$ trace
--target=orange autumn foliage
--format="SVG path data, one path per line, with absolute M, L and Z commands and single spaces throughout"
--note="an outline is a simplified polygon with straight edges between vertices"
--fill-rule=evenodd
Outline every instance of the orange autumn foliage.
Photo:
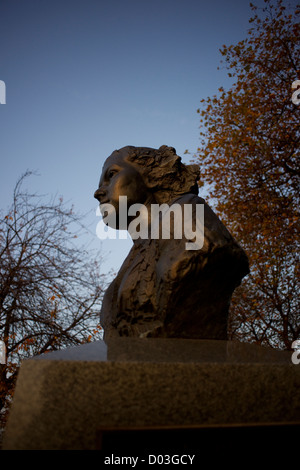
M 201 101 L 200 115 L 201 131 L 201 141 L 196 158 L 202 170 L 201 186 L 208 187 L 208 198 L 221 218 L 244 248 L 249 256 L 251 272 L 234 294 L 231 307 L 230 338 L 281 348 L 290 349 L 293 341 L 300 338 L 299 268 L 299 204 L 300 189 L 299 140 L 300 106 L 292 101 L 292 85 L 299 77 L 300 66 L 299 21 L 300 7 L 286 7 L 281 0 L 274 4 L 267 0 L 265 8 L 260 11 L 251 4 L 254 15 L 250 20 L 251 26 L 247 38 L 232 46 L 223 46 L 220 52 L 234 82 L 229 90 L 219 89 L 217 94 Z

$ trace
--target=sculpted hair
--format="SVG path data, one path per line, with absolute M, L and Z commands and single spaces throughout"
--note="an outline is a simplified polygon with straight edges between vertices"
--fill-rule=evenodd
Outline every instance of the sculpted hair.
M 132 163 L 138 170 L 141 174 L 147 187 L 154 193 L 158 202 L 163 203 L 187 193 L 198 194 L 198 182 L 200 175 L 199 166 L 195 164 L 191 165 L 182 164 L 181 157 L 177 155 L 175 148 L 164 145 L 157 149 L 145 147 L 131 147 L 133 146 L 124 147 L 122 150 L 128 149 L 128 155 L 126 160 Z

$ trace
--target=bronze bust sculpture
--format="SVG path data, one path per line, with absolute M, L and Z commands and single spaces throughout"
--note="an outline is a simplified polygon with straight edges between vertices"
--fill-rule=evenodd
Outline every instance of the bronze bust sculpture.
M 159 236 L 151 237 L 150 229 L 147 236 L 133 236 L 133 245 L 118 274 L 105 293 L 99 319 L 104 329 L 104 339 L 115 336 L 158 337 L 169 337 L 203 339 L 227 339 L 227 326 L 228 312 L 232 293 L 249 271 L 247 256 L 212 210 L 198 194 L 199 169 L 197 165 L 184 165 L 173 147 L 162 146 L 158 149 L 128 146 L 113 152 L 105 161 L 99 185 L 94 196 L 100 203 L 100 208 L 108 204 L 115 209 L 114 229 L 127 228 L 136 218 L 128 212 L 125 227 L 121 219 L 120 200 L 126 196 L 129 209 L 138 203 L 148 210 L 146 226 L 150 226 L 154 219 L 149 208 L 165 205 L 180 208 L 190 207 L 194 216 L 201 205 L 204 212 L 201 243 L 196 249 L 190 236 L 183 229 L 179 237 L 176 230 L 181 227 L 182 218 L 177 228 L 171 213 L 169 236 L 162 238 L 161 225 L 164 216 L 159 217 Z

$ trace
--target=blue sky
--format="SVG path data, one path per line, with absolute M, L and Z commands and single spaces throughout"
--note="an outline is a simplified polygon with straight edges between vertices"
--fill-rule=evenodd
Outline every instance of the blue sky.
M 100 246 L 101 242 L 96 236 L 96 226 L 100 219 L 96 217 L 97 201 L 92 198 L 97 187 L 103 162 L 113 150 L 127 145 L 156 147 L 167 145 L 174 146 L 187 164 L 199 146 L 199 116 L 197 112 L 201 99 L 216 93 L 220 86 L 229 87 L 230 82 L 225 69 L 216 70 L 221 61 L 220 47 L 236 43 L 247 36 L 251 11 L 248 0 L 108 0 L 0 0 L 0 79 L 6 83 L 6 104 L 0 106 L 0 155 L 1 161 L 0 184 L 1 208 L 5 209 L 10 202 L 13 188 L 18 177 L 28 169 L 39 172 L 28 181 L 31 191 L 61 195 L 81 212 L 91 212 L 87 220 L 92 229 L 91 242 L 94 247 Z M 102 268 L 104 273 L 110 269 L 118 270 L 131 246 L 131 240 L 106 240 L 102 245 L 103 255 L 107 258 Z M 264 6 L 263 0 L 252 1 L 258 6 Z M 192 155 L 183 155 L 187 148 Z

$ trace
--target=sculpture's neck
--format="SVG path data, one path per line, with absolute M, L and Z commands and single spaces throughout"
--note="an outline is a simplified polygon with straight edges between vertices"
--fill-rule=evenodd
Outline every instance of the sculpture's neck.
M 157 203 L 152 193 L 142 205 L 141 204 L 140 211 L 137 207 L 131 209 L 137 214 L 131 221 L 128 227 L 128 231 L 132 239 L 134 244 L 140 244 L 141 239 L 146 239 L 150 237 L 151 231 L 151 215 L 152 209 L 151 211 L 152 204 L 157 204 Z

